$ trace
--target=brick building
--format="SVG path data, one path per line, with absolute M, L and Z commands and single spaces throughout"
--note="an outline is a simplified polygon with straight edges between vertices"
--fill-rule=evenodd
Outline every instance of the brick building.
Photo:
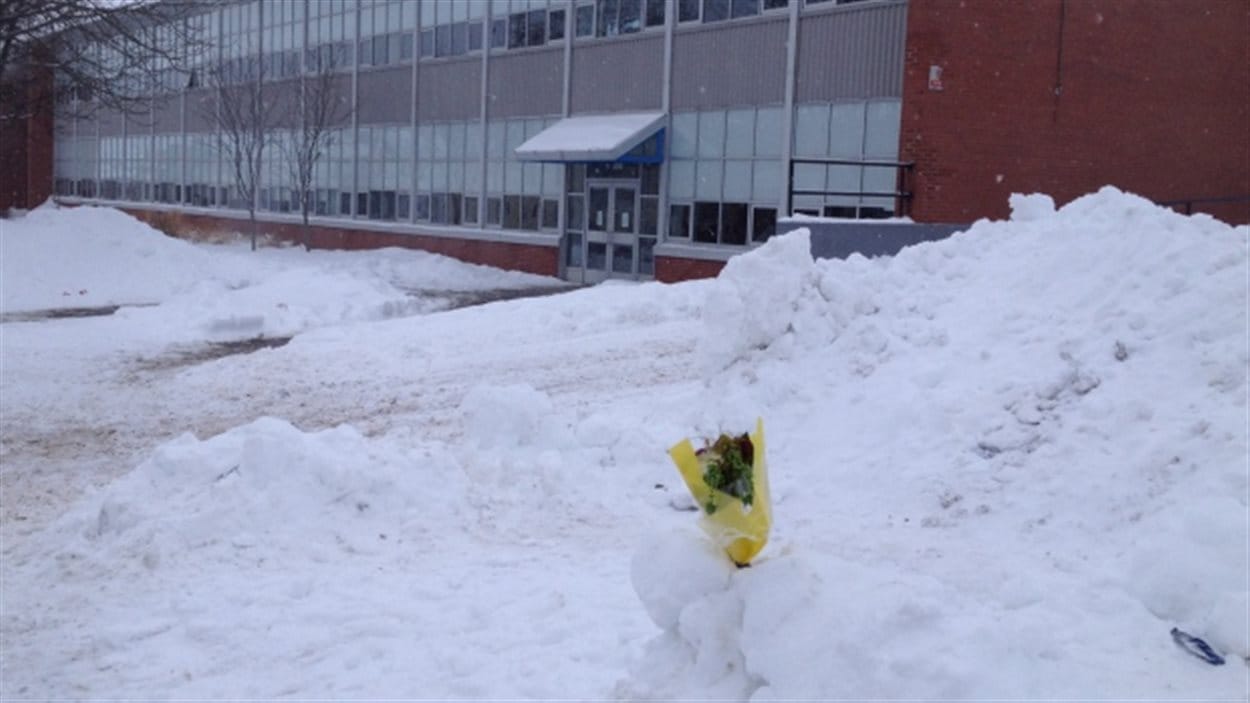
M 473 261 L 592 282 L 611 277 L 673 280 L 715 273 L 727 258 L 768 238 L 787 211 L 861 220 L 907 214 L 919 222 L 958 223 L 1005 215 L 1010 192 L 1049 192 L 1061 203 L 1107 184 L 1237 222 L 1250 222 L 1250 7 L 1239 0 L 556 0 L 228 0 L 196 20 L 213 40 L 212 65 L 270 67 L 262 90 L 278 96 L 298 89 L 301 74 L 320 55 L 341 56 L 341 89 L 354 108 L 316 171 L 313 245 L 329 247 L 413 246 Z M 237 227 L 243 212 L 203 111 L 214 93 L 176 77 L 152 94 L 149 115 L 34 116 L 23 125 L 3 124 L 0 205 L 38 203 L 52 190 L 66 202 L 103 202 L 201 227 Z M 265 229 L 293 239 L 298 229 L 285 168 L 273 157 L 258 198 Z

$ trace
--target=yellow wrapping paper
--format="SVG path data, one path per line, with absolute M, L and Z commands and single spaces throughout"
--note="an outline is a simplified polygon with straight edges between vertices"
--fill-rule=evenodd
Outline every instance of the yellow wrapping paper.
M 703 471 L 692 443 L 687 439 L 670 448 L 669 453 L 695 501 L 701 508 L 706 505 L 709 495 L 715 493 L 716 510 L 712 515 L 704 514 L 700 524 L 710 537 L 725 550 L 733 561 L 740 566 L 748 564 L 764 547 L 767 542 L 771 526 L 771 503 L 767 472 L 763 420 L 758 418 L 755 430 L 750 435 L 753 448 L 753 504 L 749 507 L 743 505 L 740 499 L 710 487 L 703 481 Z

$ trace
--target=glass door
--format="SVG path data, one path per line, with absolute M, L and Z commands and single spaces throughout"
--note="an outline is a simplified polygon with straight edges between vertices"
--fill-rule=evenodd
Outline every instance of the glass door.
M 638 207 L 637 184 L 633 182 L 589 181 L 587 185 L 587 227 L 584 257 L 584 283 L 596 283 L 607 278 L 638 278 Z

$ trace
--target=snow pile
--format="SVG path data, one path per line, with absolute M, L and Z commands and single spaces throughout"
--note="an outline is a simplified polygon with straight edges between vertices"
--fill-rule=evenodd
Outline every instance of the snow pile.
M 216 275 L 214 260 L 200 247 L 169 237 L 117 209 L 97 207 L 62 208 L 47 203 L 23 216 L 0 221 L 0 311 L 6 312 L 73 307 L 155 303 L 191 288 L 199 279 Z
M 119 306 L 118 317 L 146 330 L 158 330 L 171 341 L 239 339 L 288 336 L 315 328 L 425 314 L 452 308 L 466 292 L 560 286 L 556 279 L 468 264 L 427 252 L 391 249 L 366 252 L 306 251 L 296 248 L 265 248 L 254 252 L 242 243 L 207 245 L 174 239 L 115 209 L 94 207 L 62 208 L 47 204 L 23 217 L 4 221 L 0 247 L 0 312 Z
M 104 571 L 120 566 L 131 573 L 153 575 L 157 571 L 174 572 L 196 563 L 266 564 L 269 569 L 310 550 L 324 555 L 376 551 L 379 533 L 396 532 L 420 510 L 421 520 L 434 521 L 443 516 L 456 490 L 454 481 L 424 484 L 410 458 L 370 444 L 360 433 L 348 426 L 307 434 L 285 422 L 268 417 L 202 442 L 189 434 L 159 447 L 148 460 L 109 487 L 99 498 L 79 504 L 56 527 L 66 538 L 52 571 L 72 565 L 74 570 L 93 564 Z
M 705 336 L 726 348 L 707 350 L 709 407 L 701 428 L 744 427 L 757 412 L 768 420 L 777 537 L 752 568 L 724 576 L 725 564 L 710 563 L 701 544 L 645 545 L 635 559 L 662 561 L 634 574 L 638 595 L 662 632 L 619 688 L 625 696 L 645 698 L 996 698 L 1156 697 L 1167 690 L 1189 697 L 1244 695 L 1248 632 L 1247 321 L 1247 228 L 1177 214 L 1109 188 L 1056 210 L 1047 196 L 1015 197 L 1011 222 L 982 222 L 947 241 L 912 246 L 892 259 L 820 261 L 810 267 L 781 265 L 808 244 L 803 233 L 788 235 L 729 265 L 709 293 L 707 308 L 739 315 L 740 326 L 708 314 Z M 1213 668 L 1179 650 L 1168 635 L 1174 625 L 1205 639 L 1229 658 L 1230 666 Z M 674 574 L 694 585 L 675 602 L 658 602 L 656 593 L 673 589 Z
M 46 466 L 68 482 L 89 469 L 58 452 L 77 443 L 91 451 L 119 426 L 146 447 L 171 429 L 238 427 L 203 441 L 187 436 L 158 448 L 143 465 L 32 530 L 5 522 L 3 637 L 4 697 L 330 698 L 587 698 L 866 699 L 1245 698 L 1247 611 L 1247 230 L 1164 210 L 1110 189 L 1057 209 L 1044 195 L 1013 198 L 1014 220 L 976 223 L 968 232 L 884 259 L 810 262 L 805 235 L 794 233 L 734 260 L 717 281 L 610 286 L 369 324 L 395 290 L 444 288 L 440 264 L 396 253 L 209 250 L 225 272 L 159 298 L 161 305 L 88 320 L 5 325 L 5 488 L 18 471 L 36 487 Z M 771 544 L 748 569 L 736 569 L 697 532 L 690 502 L 663 450 L 679 439 L 749 429 L 759 415 L 766 421 L 775 524 Z M 266 353 L 228 357 L 169 372 L 130 368 L 117 360 L 164 348 L 142 331 L 185 324 L 184 333 L 205 335 L 211 321 L 262 316 L 248 331 L 332 324 Z M 1172 626 L 1202 637 L 1230 660 L 1213 668 L 1172 644 Z

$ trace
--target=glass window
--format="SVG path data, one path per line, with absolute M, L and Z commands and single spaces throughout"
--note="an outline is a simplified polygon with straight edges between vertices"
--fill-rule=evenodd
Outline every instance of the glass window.
M 646 0 L 646 18 L 645 22 L 647 27 L 658 26 L 662 26 L 665 21 L 665 8 L 667 0 Z
M 419 221 L 428 221 L 430 216 L 430 196 L 427 194 L 418 194 L 415 199 L 415 209 L 414 207 L 415 218 Z
M 692 199 L 695 195 L 695 161 L 671 161 L 670 165 L 668 190 L 671 197 L 677 199 Z
M 478 221 L 478 198 L 474 196 L 465 196 L 463 200 L 463 222 L 466 224 L 476 224 Z
M 557 229 L 559 226 L 558 218 L 559 206 L 559 201 L 552 199 L 542 199 L 542 218 L 541 225 L 543 229 Z
M 628 274 L 633 273 L 633 262 L 634 246 L 625 244 L 613 244 L 612 249 L 612 269 L 614 273 L 621 273 Z
M 698 113 L 698 157 L 703 158 L 721 158 L 724 154 L 725 124 L 725 113 L 721 111 L 707 111 Z
M 579 193 L 585 191 L 585 184 L 586 166 L 583 164 L 570 164 L 567 169 L 567 191 L 571 193 Z
M 788 7 L 788 0 L 763 0 L 763 9 L 766 10 L 779 9 Z
M 754 207 L 752 213 L 752 241 L 759 242 L 767 241 L 776 231 L 776 226 L 777 212 L 776 208 L 760 207 Z
M 722 205 L 721 222 L 721 243 L 735 245 L 745 245 L 747 241 L 748 206 L 744 203 L 727 202 Z
M 756 160 L 753 165 L 753 176 L 752 199 L 758 201 L 776 201 L 780 198 L 782 178 L 780 162 L 775 160 Z
M 508 22 L 504 19 L 493 19 L 491 26 L 491 31 L 490 44 L 491 48 L 502 48 L 507 46 L 508 40 Z
M 642 0 L 618 0 L 619 12 L 619 16 L 618 25 L 620 33 L 634 33 L 642 30 Z
M 528 13 L 528 32 L 526 44 L 529 46 L 540 46 L 546 42 L 546 31 L 547 19 L 545 10 L 534 10 Z
M 761 157 L 779 157 L 781 152 L 783 110 L 780 108 L 759 108 L 756 113 L 755 126 L 755 155 Z
M 733 18 L 737 18 L 758 15 L 760 11 L 760 0 L 733 0 L 731 13 Z
M 606 218 L 606 214 L 608 207 L 609 192 L 607 188 L 589 188 L 589 216 L 588 229 L 595 231 L 606 231 L 607 227 Z
M 727 111 L 726 128 L 725 155 L 729 157 L 748 158 L 754 153 L 755 109 L 743 109 L 731 110 Z
M 830 126 L 828 154 L 835 157 L 858 158 L 864 153 L 864 135 L 865 103 L 860 101 L 845 103 L 835 103 L 830 108 Z
M 467 38 L 468 26 L 466 22 L 460 22 L 452 25 L 451 30 L 451 56 L 461 55 L 467 52 L 468 36 Z
M 430 57 L 434 56 L 434 29 L 422 30 L 420 34 L 419 48 L 421 57 Z
M 638 254 L 639 258 L 638 267 L 638 273 L 649 276 L 654 275 L 654 254 L 653 250 L 656 242 L 655 238 L 647 237 L 638 238 Z
M 697 154 L 698 113 L 679 113 L 672 116 L 672 123 L 670 153 L 670 158 L 694 158 Z
M 414 47 L 412 34 L 407 33 L 400 35 L 399 57 L 401 61 L 407 61 L 413 58 L 413 51 Z
M 435 55 L 441 57 L 451 55 L 452 41 L 452 25 L 447 24 L 437 26 L 435 30 Z
M 519 229 L 521 224 L 522 215 L 521 214 L 522 207 L 521 196 L 515 195 L 509 195 L 503 197 L 503 227 L 509 229 Z
M 829 106 L 821 104 L 811 105 L 798 105 L 796 117 L 794 150 L 796 156 L 822 156 L 826 154 L 829 141 Z
M 507 47 L 510 49 L 522 47 L 526 46 L 527 34 L 527 13 L 516 13 L 509 16 L 509 30 Z
M 694 222 L 693 229 L 694 241 L 706 243 L 716 243 L 719 226 L 719 202 L 696 202 L 694 206 Z
M 481 21 L 474 21 L 469 24 L 468 29 L 467 49 L 471 52 L 481 50 L 483 43 L 483 30 Z
M 567 230 L 571 230 L 580 231 L 584 229 L 584 215 L 583 196 L 579 194 L 572 194 L 567 196 L 566 203 L 567 217 L 565 225 Z
M 605 243 L 601 242 L 587 242 L 587 249 L 586 268 L 596 270 L 603 270 L 606 268 L 607 256 L 607 247 Z
M 562 9 L 551 11 L 548 18 L 548 34 L 551 41 L 557 41 L 564 38 L 566 11 Z
M 724 165 L 723 197 L 727 200 L 750 200 L 752 185 L 752 162 L 748 160 L 727 160 Z
M 575 23 L 575 33 L 577 37 L 585 37 L 594 35 L 594 15 L 595 9 L 593 5 L 583 5 L 576 8 Z
M 570 233 L 565 237 L 565 250 L 566 254 L 565 261 L 566 265 L 570 267 L 581 267 L 582 263 L 582 234 Z
M 658 230 L 658 199 L 653 197 L 644 197 L 640 201 L 639 223 L 638 230 L 639 234 L 656 235 Z
M 597 23 L 596 36 L 602 37 L 609 36 L 614 36 L 619 33 L 618 16 L 618 0 L 597 0 Z
M 615 188 L 615 199 L 614 208 L 615 222 L 613 223 L 614 231 L 619 232 L 635 232 L 634 212 L 635 208 L 635 190 L 631 188 Z
M 431 195 L 430 204 L 430 219 L 432 223 L 445 224 L 448 218 L 447 207 L 447 193 L 435 193 Z
M 900 120 L 900 102 L 896 100 L 870 102 L 867 107 L 866 129 L 864 147 L 864 156 L 882 159 L 895 159 L 898 153 Z
M 500 197 L 488 197 L 486 203 L 486 223 L 489 225 L 495 225 L 497 226 L 501 224 L 501 214 L 502 206 Z
M 539 227 L 539 218 L 542 208 L 542 200 L 535 195 L 526 195 L 521 200 L 521 229 L 536 231 Z
M 723 168 L 723 162 L 716 160 L 705 160 L 696 162 L 696 172 L 695 195 L 699 198 L 709 200 L 720 200 L 721 195 Z
M 853 219 L 856 217 L 856 206 L 826 206 L 821 213 L 823 217 Z
M 678 0 L 678 22 L 697 21 L 700 15 L 699 10 L 701 0 Z
M 641 179 L 641 193 L 648 194 L 654 195 L 659 193 L 660 174 L 660 165 L 650 164 L 642 166 Z
M 705 23 L 719 21 L 728 19 L 730 15 L 730 0 L 704 0 L 703 5 L 703 20 Z

